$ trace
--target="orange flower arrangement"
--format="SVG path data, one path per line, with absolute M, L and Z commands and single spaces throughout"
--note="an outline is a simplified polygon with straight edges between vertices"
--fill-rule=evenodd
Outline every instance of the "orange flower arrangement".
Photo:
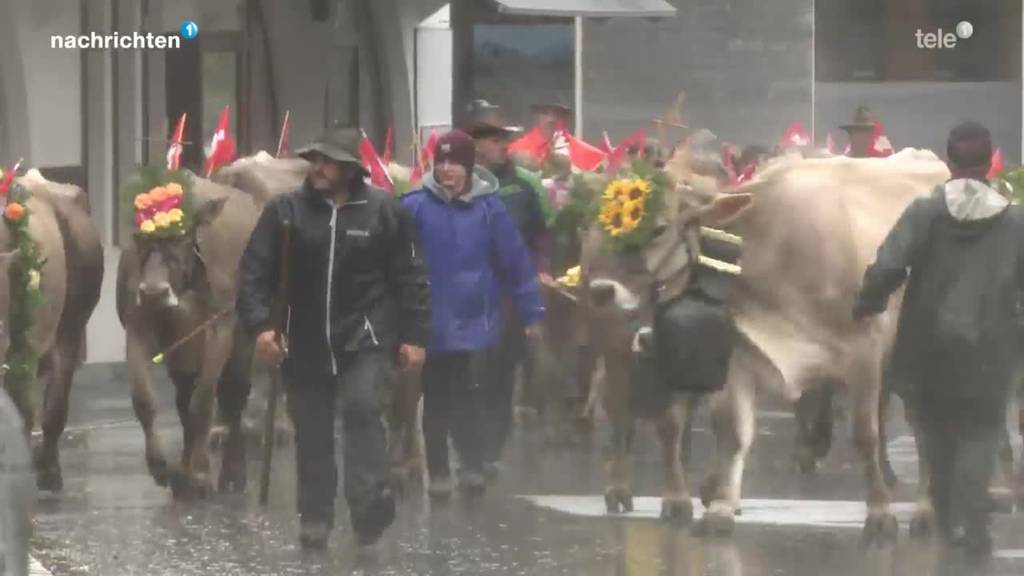
M 15 202 L 9 202 L 4 211 L 4 217 L 11 222 L 18 222 L 25 216 L 25 208 L 21 203 Z
M 185 221 L 183 209 L 184 190 L 181 185 L 175 182 L 155 187 L 135 197 L 134 204 L 136 209 L 135 222 L 139 231 L 145 234 L 151 234 L 157 232 L 183 232 Z

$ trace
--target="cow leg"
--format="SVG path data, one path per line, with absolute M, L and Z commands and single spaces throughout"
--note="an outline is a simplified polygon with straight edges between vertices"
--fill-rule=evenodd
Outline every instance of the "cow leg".
M 1016 479 L 1015 484 L 1015 489 L 1018 505 L 1024 507 L 1024 452 L 1022 452 Z M 1018 413 L 1018 424 L 1020 436 L 1024 439 L 1024 384 L 1019 384 L 1016 398 Z
M 36 453 L 37 486 L 41 490 L 56 492 L 62 490 L 63 482 L 59 459 L 59 443 L 67 423 L 70 390 L 73 382 L 73 378 L 84 336 L 84 325 L 70 327 L 63 323 L 59 329 L 54 348 L 46 354 L 40 364 L 40 379 L 44 385 L 45 392 L 42 419 L 43 440 Z
M 878 451 L 880 465 L 884 479 L 890 490 L 895 489 L 898 484 L 898 478 L 893 468 L 888 455 L 888 441 L 887 428 L 890 402 L 892 397 L 891 392 L 883 388 L 880 394 L 879 401 L 879 425 L 878 429 L 879 433 Z
M 210 477 L 210 464 L 208 438 L 213 417 L 216 387 L 232 352 L 235 329 L 235 320 L 218 323 L 209 330 L 202 362 L 188 409 L 188 424 L 193 440 L 191 454 L 184 471 L 196 496 L 203 498 L 209 495 L 213 487 Z
M 632 360 L 627 354 L 613 358 L 605 357 L 605 409 L 609 417 L 612 429 L 607 482 L 605 494 L 607 513 L 632 512 L 633 505 L 630 479 L 631 475 L 629 455 L 634 433 L 634 420 L 629 401 L 629 372 Z
M 137 418 L 143 430 L 145 438 L 145 458 L 149 472 L 158 485 L 166 487 L 170 479 L 170 472 L 161 440 L 154 427 L 156 412 L 156 405 L 149 368 L 150 359 L 145 348 L 141 334 L 136 330 L 129 328 L 126 337 L 126 358 L 132 394 L 132 405 Z
M 863 534 L 865 543 L 874 544 L 894 542 L 898 534 L 898 522 L 889 509 L 890 493 L 883 476 L 879 459 L 879 437 L 878 432 L 879 412 L 879 397 L 881 386 L 881 367 L 878 361 L 865 361 L 862 368 L 855 373 L 849 382 L 853 383 L 851 393 L 854 412 L 854 443 L 864 463 L 868 492 L 867 502 L 868 512 Z
M 1000 513 L 1013 514 L 1015 501 L 1013 487 L 1013 474 L 1014 458 L 1010 435 L 1008 426 L 1002 431 L 1001 446 L 997 460 L 996 471 L 993 475 L 989 491 L 996 511 Z
M 682 524 L 690 524 L 693 514 L 692 504 L 680 455 L 683 432 L 688 423 L 689 399 L 677 400 L 671 402 L 668 409 L 658 418 L 656 425 L 663 456 L 665 472 L 665 485 L 663 494 L 661 518 Z
M 218 491 L 239 493 L 244 492 L 247 481 L 246 456 L 246 443 L 243 425 L 243 417 L 251 390 L 251 369 L 253 357 L 254 342 L 237 330 L 234 339 L 234 349 L 230 359 L 221 376 L 217 393 L 220 419 L 226 427 L 226 435 L 223 446 L 221 470 L 218 480 Z
M 831 447 L 834 424 L 834 411 L 833 407 L 834 383 L 824 381 L 803 392 L 798 401 L 796 409 L 797 437 L 795 459 L 802 474 L 809 475 L 815 472 L 818 462 L 826 457 Z
M 910 400 L 904 398 L 904 408 L 905 417 L 912 430 L 914 436 L 918 459 L 918 480 L 917 497 L 914 514 L 910 526 L 910 534 L 912 538 L 927 538 L 935 531 L 935 513 L 930 494 L 931 477 L 930 468 L 926 463 L 927 441 L 914 406 Z
M 704 518 L 704 529 L 712 535 L 730 535 L 734 528 L 734 515 L 740 511 L 742 478 L 746 458 L 753 440 L 755 431 L 755 389 L 753 377 L 746 371 L 737 370 L 737 361 L 734 357 L 725 389 L 715 394 L 711 399 L 712 423 L 716 438 L 716 471 L 706 482 L 702 493 L 708 508 Z

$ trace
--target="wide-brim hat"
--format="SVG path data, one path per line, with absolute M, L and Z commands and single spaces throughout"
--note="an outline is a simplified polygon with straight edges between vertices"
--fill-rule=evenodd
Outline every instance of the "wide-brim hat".
M 359 156 L 359 147 L 362 137 L 359 130 L 348 128 L 328 130 L 317 139 L 297 150 L 296 155 L 309 161 L 314 153 L 318 153 L 336 162 L 354 164 L 364 170 Z
M 463 131 L 475 139 L 491 138 L 495 137 L 511 139 L 522 133 L 522 129 L 509 123 L 505 117 L 500 106 L 495 105 L 482 101 L 477 101 L 467 122 L 462 127 Z
M 573 115 L 573 108 L 563 101 L 559 100 L 552 102 L 532 104 L 529 108 L 535 113 L 551 113 L 562 116 L 569 117 Z
M 865 106 L 859 106 L 856 110 L 852 122 L 839 127 L 846 131 L 857 131 L 874 130 L 874 119 L 869 109 Z

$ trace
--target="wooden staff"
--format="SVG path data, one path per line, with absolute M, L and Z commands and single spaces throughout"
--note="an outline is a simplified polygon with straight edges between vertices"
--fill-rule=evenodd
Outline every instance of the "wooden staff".
M 234 310 L 234 305 L 222 310 L 210 318 L 199 325 L 192 331 L 152 358 L 152 364 L 162 364 L 166 356 L 174 352 L 190 341 L 195 337 L 207 329 L 222 317 Z
M 269 499 L 270 477 L 274 444 L 274 429 L 278 400 L 282 386 L 282 371 L 279 365 L 271 369 L 270 389 L 263 433 L 263 462 L 261 472 L 259 501 L 262 506 L 267 506 Z M 283 230 L 279 267 L 279 274 L 275 297 L 271 311 L 271 324 L 278 345 L 287 356 L 287 345 L 283 337 L 284 326 L 287 320 L 288 260 L 290 251 L 291 233 L 290 221 L 286 219 L 282 222 Z

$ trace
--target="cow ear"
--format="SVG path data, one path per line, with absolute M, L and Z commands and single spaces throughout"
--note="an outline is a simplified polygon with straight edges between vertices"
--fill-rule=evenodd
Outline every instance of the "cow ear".
M 701 223 L 708 226 L 719 227 L 727 226 L 739 217 L 742 213 L 748 209 L 753 201 L 753 195 L 746 193 L 738 194 L 719 194 L 714 199 L 702 212 L 700 217 Z
M 221 213 L 228 199 L 227 195 L 205 201 L 197 207 L 195 214 L 195 221 L 197 225 L 204 225 L 209 224 L 216 220 Z

